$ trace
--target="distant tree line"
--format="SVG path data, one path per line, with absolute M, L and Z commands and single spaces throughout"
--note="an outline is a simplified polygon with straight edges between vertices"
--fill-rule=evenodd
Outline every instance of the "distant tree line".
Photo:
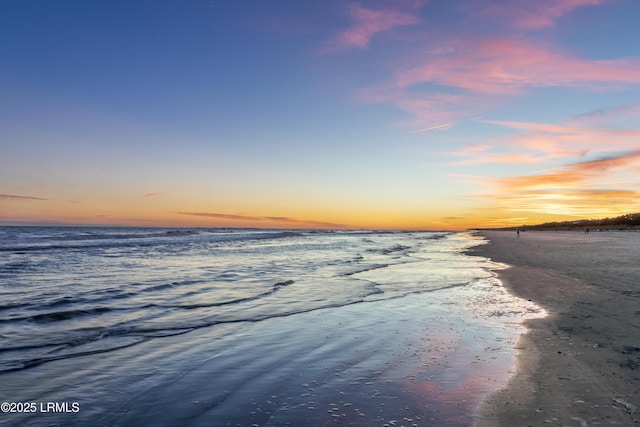
M 598 229 L 621 229 L 640 228 L 640 213 L 634 213 L 632 214 L 626 214 L 618 217 L 598 219 L 584 219 L 571 221 L 551 222 L 534 225 L 526 225 L 519 227 L 509 227 L 509 229 L 528 229 L 532 230 L 567 229 L 583 229 L 587 228 Z

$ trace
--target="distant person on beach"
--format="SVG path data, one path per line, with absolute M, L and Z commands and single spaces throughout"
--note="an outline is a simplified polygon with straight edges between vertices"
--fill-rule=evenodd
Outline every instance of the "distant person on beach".
M 517 235 L 519 238 L 520 232 L 520 230 L 519 229 L 515 230 L 517 231 Z

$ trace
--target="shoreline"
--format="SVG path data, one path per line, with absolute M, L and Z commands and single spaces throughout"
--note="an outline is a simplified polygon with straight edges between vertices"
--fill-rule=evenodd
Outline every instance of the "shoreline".
M 640 390 L 640 296 L 640 271 L 633 263 L 640 259 L 640 238 L 637 234 L 601 233 L 589 235 L 572 232 L 529 232 L 519 234 L 506 231 L 480 231 L 479 235 L 485 237 L 490 243 L 470 249 L 469 254 L 483 256 L 507 265 L 507 269 L 494 271 L 511 294 L 535 303 L 547 312 L 547 317 L 527 320 L 523 323 L 527 329 L 518 342 L 517 370 L 505 388 L 489 396 L 477 410 L 476 426 L 549 425 L 587 426 L 592 425 L 632 425 L 639 422 Z

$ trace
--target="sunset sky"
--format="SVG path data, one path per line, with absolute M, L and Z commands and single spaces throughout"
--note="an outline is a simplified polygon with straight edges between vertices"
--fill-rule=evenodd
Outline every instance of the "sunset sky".
M 507 226 L 547 221 L 615 216 L 640 210 L 640 0 L 388 0 L 355 2 L 344 0 L 109 0 L 4 0 L 0 2 L 0 225 L 39 224 L 76 224 L 195 227 L 458 229 L 479 226 Z

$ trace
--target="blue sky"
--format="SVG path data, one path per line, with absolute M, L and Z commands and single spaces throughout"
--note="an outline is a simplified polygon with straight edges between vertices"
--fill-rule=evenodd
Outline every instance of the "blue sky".
M 406 228 L 458 228 L 529 223 L 545 220 L 610 216 L 638 210 L 640 167 L 640 61 L 639 32 L 634 17 L 640 16 L 640 3 L 632 0 L 480 0 L 476 2 L 434 0 L 340 1 L 6 1 L 0 3 L 0 222 L 6 224 L 43 223 L 199 226 Z

